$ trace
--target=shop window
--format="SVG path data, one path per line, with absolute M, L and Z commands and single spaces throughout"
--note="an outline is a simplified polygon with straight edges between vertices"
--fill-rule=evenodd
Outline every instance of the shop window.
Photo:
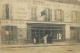
M 15 39 L 16 37 L 16 33 L 17 35 L 16 30 L 17 32 L 16 28 L 17 27 L 11 26 L 7 26 L 5 27 L 6 35 L 6 40 L 10 41 Z

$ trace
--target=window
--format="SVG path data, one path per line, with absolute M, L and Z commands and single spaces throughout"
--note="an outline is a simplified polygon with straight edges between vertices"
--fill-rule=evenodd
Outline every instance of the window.
M 79 22 L 80 23 L 79 19 L 80 21 L 80 12 L 78 12 L 77 15 L 77 22 Z
M 15 26 L 7 26 L 5 27 L 6 29 L 5 28 L 6 34 L 6 40 L 11 41 L 16 39 L 14 38 L 17 38 L 16 34 L 17 35 L 16 31 L 17 32 L 16 28 L 17 29 Z
M 9 19 L 9 4 L 6 4 L 6 19 Z
M 51 21 L 52 19 L 52 9 L 46 8 L 48 9 L 46 9 L 41 12 L 41 16 L 44 16 L 44 21 Z
M 37 8 L 36 7 L 32 7 L 31 10 L 31 18 L 32 20 L 36 20 L 37 18 Z
M 63 16 L 63 11 L 59 9 L 55 10 L 54 14 L 55 12 L 55 20 L 58 21 L 62 22 L 64 19 L 63 18 L 64 14 Z
M 46 11 L 45 21 L 51 21 L 52 17 L 52 10 L 48 8 Z
M 77 13 L 78 12 L 74 11 L 70 14 L 72 14 L 72 20 L 71 18 L 72 22 L 77 22 Z

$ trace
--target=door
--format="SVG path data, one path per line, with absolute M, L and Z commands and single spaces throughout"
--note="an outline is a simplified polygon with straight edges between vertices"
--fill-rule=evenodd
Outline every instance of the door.
M 79 32 L 78 28 L 71 28 L 71 41 L 74 42 L 78 42 L 79 40 Z
M 44 34 L 43 30 L 32 29 L 32 41 L 33 43 L 33 39 L 36 38 L 36 43 L 38 44 L 39 43 L 43 43 L 43 38 Z

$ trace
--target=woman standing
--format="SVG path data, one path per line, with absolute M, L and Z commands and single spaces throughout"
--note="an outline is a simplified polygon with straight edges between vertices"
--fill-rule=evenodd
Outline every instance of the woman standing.
M 34 46 L 36 43 L 36 38 L 34 38 L 33 40 L 34 42 Z
M 45 37 L 43 38 L 44 40 L 44 44 L 47 44 L 47 37 L 49 35 L 45 35 L 47 36 L 43 36 Z

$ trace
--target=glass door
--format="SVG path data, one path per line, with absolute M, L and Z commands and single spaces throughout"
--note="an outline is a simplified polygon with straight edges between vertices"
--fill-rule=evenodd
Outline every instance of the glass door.
M 37 45 L 39 43 L 43 43 L 43 41 L 44 31 L 39 29 L 33 29 L 32 32 L 32 40 L 35 38 L 36 40 Z M 32 42 L 33 42 L 34 41 L 32 41 Z

